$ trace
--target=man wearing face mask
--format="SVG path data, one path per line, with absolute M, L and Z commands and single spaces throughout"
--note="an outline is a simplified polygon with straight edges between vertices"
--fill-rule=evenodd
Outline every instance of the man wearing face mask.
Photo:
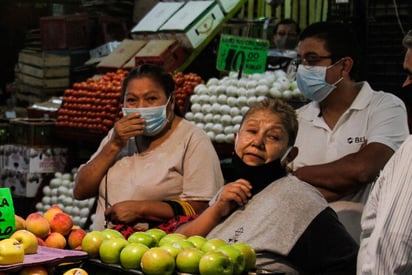
M 102 230 L 106 223 L 123 232 L 130 233 L 134 230 L 142 230 L 157 226 L 175 216 L 199 214 L 207 207 L 209 201 L 217 190 L 223 185 L 223 178 L 218 157 L 210 140 L 204 132 L 180 116 L 176 108 L 173 93 L 175 85 L 172 75 L 159 66 L 148 64 L 144 64 L 129 72 L 123 83 L 123 117 L 116 121 L 113 128 L 102 141 L 98 149 L 87 163 L 80 166 L 75 180 L 74 197 L 79 200 L 97 196 L 98 200 L 95 219 L 93 225 L 93 230 Z
M 312 101 L 298 110 L 299 128 L 296 145 L 299 149 L 299 155 L 290 166 L 294 175 L 318 188 L 338 214 L 343 223 L 355 239 L 359 242 L 360 226 L 360 216 L 368 195 L 371 184 L 389 159 L 407 137 L 408 133 L 406 110 L 402 101 L 392 94 L 373 90 L 367 82 L 357 82 L 357 71 L 359 67 L 359 50 L 354 32 L 347 24 L 328 22 L 319 22 L 308 26 L 301 34 L 297 48 L 298 56 L 296 63 L 297 69 L 296 76 L 298 87 L 304 96 Z

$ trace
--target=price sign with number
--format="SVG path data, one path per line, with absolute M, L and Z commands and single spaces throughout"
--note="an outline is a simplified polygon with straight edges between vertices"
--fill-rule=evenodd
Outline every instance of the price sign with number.
M 10 190 L 9 188 L 0 188 L 0 239 L 4 239 L 10 237 L 11 235 L 15 230 L 15 215 L 13 202 Z
M 220 41 L 217 60 L 217 69 L 221 71 L 242 71 L 245 73 L 261 73 L 265 71 L 266 67 L 267 51 L 268 53 L 269 44 L 268 40 L 260 39 L 239 37 L 230 35 L 222 35 Z

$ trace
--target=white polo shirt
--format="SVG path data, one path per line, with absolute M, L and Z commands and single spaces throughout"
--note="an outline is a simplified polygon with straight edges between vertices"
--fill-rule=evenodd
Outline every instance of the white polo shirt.
M 320 109 L 318 103 L 314 102 L 309 103 L 297 110 L 299 125 L 298 136 L 297 134 L 296 145 L 299 149 L 299 153 L 297 157 L 291 165 L 293 169 L 308 165 L 313 165 L 331 162 L 341 158 L 351 153 L 359 151 L 363 143 L 379 142 L 388 146 L 396 151 L 409 134 L 407 123 L 406 109 L 404 103 L 397 97 L 390 93 L 373 91 L 367 82 L 361 82 L 356 84 L 362 86 L 358 95 L 350 107 L 339 119 L 334 129 L 330 129 L 320 114 Z M 350 196 L 341 200 L 360 201 L 365 202 L 366 198 L 364 192 L 361 194 Z

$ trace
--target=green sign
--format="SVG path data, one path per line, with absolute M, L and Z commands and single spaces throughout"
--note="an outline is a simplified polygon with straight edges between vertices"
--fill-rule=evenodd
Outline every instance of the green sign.
M 269 45 L 268 40 L 260 39 L 239 37 L 230 35 L 222 35 L 220 41 L 217 60 L 217 69 L 221 71 L 241 71 L 248 74 L 255 73 L 261 73 L 265 71 L 266 67 L 266 62 Z
M 9 188 L 0 188 L 0 239 L 5 239 L 11 236 L 12 232 L 13 234 L 15 230 L 15 214 L 13 202 L 10 190 Z

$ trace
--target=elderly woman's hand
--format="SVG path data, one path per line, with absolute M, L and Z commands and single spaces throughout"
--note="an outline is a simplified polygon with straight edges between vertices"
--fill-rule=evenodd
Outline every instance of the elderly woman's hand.
M 229 215 L 233 210 L 239 206 L 245 205 L 249 200 L 252 195 L 251 191 L 252 187 L 250 183 L 247 180 L 241 179 L 236 180 L 236 181 L 226 184 L 223 189 L 220 195 L 215 204 L 211 205 L 218 210 L 222 217 Z
M 112 141 L 117 145 L 122 148 L 124 147 L 129 139 L 136 136 L 142 135 L 145 127 L 145 122 L 143 118 L 141 118 L 140 114 L 136 112 L 137 113 L 132 113 L 119 119 L 114 126 L 114 132 L 112 137 Z

